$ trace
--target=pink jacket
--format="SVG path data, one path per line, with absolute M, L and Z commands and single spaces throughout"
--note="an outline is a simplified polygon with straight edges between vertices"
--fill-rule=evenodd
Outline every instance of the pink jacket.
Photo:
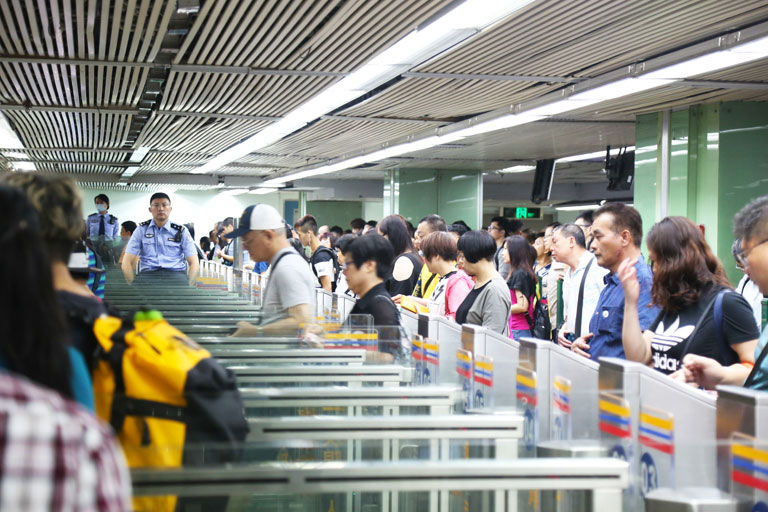
M 445 316 L 455 321 L 455 316 L 457 310 L 474 286 L 474 281 L 463 270 L 459 270 L 449 277 L 446 284 L 445 301 Z

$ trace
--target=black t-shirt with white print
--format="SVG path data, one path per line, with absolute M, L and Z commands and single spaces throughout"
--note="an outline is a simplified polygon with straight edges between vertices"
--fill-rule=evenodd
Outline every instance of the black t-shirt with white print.
M 730 345 L 758 339 L 759 335 L 750 306 L 742 296 L 734 292 L 725 293 L 722 303 L 723 318 L 722 325 L 722 338 L 729 347 L 721 346 L 721 339 L 716 330 L 714 318 L 714 304 L 710 309 L 684 354 L 685 342 L 693 332 L 696 324 L 706 308 L 713 300 L 721 288 L 713 289 L 703 294 L 698 302 L 679 312 L 662 312 L 649 329 L 654 334 L 651 345 L 653 368 L 668 375 L 680 369 L 680 359 L 688 353 L 695 354 L 715 359 L 725 366 L 739 362 L 739 358 Z
M 336 280 L 335 272 L 335 254 L 330 249 L 323 247 L 319 247 L 311 256 L 310 261 L 310 265 L 313 272 L 318 279 L 323 276 L 329 276 L 332 283 Z

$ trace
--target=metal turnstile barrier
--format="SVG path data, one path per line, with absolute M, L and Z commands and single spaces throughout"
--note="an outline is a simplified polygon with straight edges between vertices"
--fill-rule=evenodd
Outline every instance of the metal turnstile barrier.
M 236 374 L 238 384 L 242 387 L 285 387 L 300 386 L 304 387 L 328 385 L 345 385 L 350 387 L 373 386 L 395 386 L 408 385 L 412 383 L 414 370 L 410 367 L 395 365 L 318 365 L 284 366 L 268 365 L 270 366 L 232 366 L 228 367 Z
M 479 461 L 454 461 L 403 463 L 333 463 L 265 464 L 253 467 L 191 468 L 154 470 L 134 470 L 131 475 L 136 496 L 225 496 L 284 495 L 287 500 L 299 503 L 309 495 L 326 494 L 366 493 L 452 491 L 588 490 L 592 493 L 593 512 L 620 511 L 621 492 L 627 485 L 627 464 L 613 459 L 543 459 L 539 460 Z M 327 502 L 317 507 L 287 506 L 286 509 L 298 508 L 304 510 L 328 510 Z M 514 511 L 514 504 L 507 504 L 501 509 Z M 333 506 L 341 511 L 345 505 L 340 503 Z M 431 502 L 426 507 L 434 510 Z
M 367 351 L 352 349 L 336 349 L 332 350 L 318 349 L 265 350 L 253 349 L 237 349 L 231 350 L 210 348 L 209 352 L 222 364 L 228 367 L 234 365 L 260 364 L 269 363 L 307 364 L 356 364 L 360 365 L 365 362 Z
M 599 428 L 602 441 L 608 445 L 610 455 L 628 461 L 630 470 L 630 484 L 625 497 L 626 510 L 641 510 L 643 498 L 656 488 L 716 487 L 717 463 L 715 436 L 716 430 L 716 400 L 713 395 L 676 381 L 644 365 L 615 358 L 601 358 L 599 381 Z
M 357 416 L 366 414 L 382 416 L 394 416 L 402 413 L 409 414 L 449 415 L 461 399 L 461 389 L 451 386 L 420 386 L 415 387 L 346 388 L 342 387 L 300 388 L 241 389 L 241 394 L 249 417 L 299 415 L 316 415 L 318 410 L 325 414 L 332 412 L 342 415 Z M 296 410 L 300 414 L 293 414 L 291 410 Z

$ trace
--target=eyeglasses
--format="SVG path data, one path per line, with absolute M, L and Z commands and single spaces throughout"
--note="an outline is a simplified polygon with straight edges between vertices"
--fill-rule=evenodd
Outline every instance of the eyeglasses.
M 738 254 L 737 258 L 744 268 L 748 265 L 748 259 L 749 253 L 757 247 L 768 242 L 768 239 L 766 239 L 756 244 L 752 247 L 746 251 L 742 249 Z
M 500 228 L 496 226 L 491 225 L 487 227 L 488 232 L 489 231 L 494 230 L 499 230 Z

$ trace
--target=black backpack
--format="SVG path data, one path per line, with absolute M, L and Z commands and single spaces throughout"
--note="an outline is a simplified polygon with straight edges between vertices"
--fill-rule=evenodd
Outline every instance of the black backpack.
M 541 288 L 541 282 L 539 278 L 533 300 L 535 301 L 533 311 L 533 317 L 532 319 L 526 311 L 526 319 L 528 323 L 533 337 L 538 339 L 547 340 L 551 340 L 551 331 L 552 329 L 547 305 L 542 302 L 540 298 Z
M 338 260 L 334 251 L 324 246 L 320 246 L 314 254 L 318 254 L 322 251 L 325 251 L 329 253 L 331 257 L 331 261 L 333 262 L 334 274 L 332 277 L 331 282 L 332 292 L 336 291 L 338 277 L 340 274 L 340 266 Z M 314 267 L 314 265 L 310 265 L 311 268 L 316 277 L 318 277 L 317 272 Z

